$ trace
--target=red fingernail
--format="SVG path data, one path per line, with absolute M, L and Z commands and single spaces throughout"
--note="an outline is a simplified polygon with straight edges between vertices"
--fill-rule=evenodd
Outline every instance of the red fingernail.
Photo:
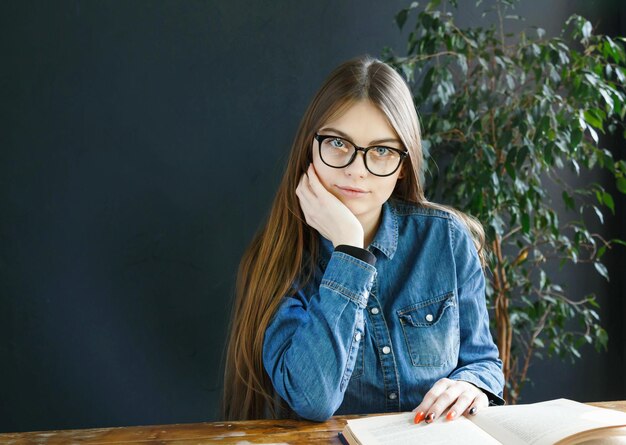
M 449 421 L 453 420 L 456 416 L 456 411 L 452 410 L 450 410 L 445 418 Z
M 414 421 L 415 424 L 417 424 L 421 422 L 425 418 L 425 414 L 423 411 L 419 411 L 415 416 Z
M 432 413 L 432 412 L 428 414 L 425 419 L 426 423 L 430 423 L 434 421 L 435 417 L 435 413 Z

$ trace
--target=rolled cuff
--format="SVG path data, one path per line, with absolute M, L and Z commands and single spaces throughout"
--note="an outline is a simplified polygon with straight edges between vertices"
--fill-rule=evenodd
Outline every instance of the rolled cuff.
M 359 307 L 364 308 L 366 307 L 370 292 L 377 272 L 375 267 L 351 255 L 336 250 L 332 255 L 330 260 L 326 268 L 320 287 L 328 289 L 356 303 Z

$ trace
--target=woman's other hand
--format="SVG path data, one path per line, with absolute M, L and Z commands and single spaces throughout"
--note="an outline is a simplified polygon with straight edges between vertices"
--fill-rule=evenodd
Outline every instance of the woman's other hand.
M 447 420 L 453 420 L 461 415 L 473 415 L 480 409 L 488 406 L 489 404 L 486 394 L 473 384 L 463 381 L 453 380 L 444 378 L 437 381 L 424 397 L 422 401 L 413 411 L 416 413 L 415 418 L 415 424 L 424 420 L 429 424 L 444 414 Z
M 323 236 L 332 242 L 335 247 L 344 244 L 363 248 L 364 240 L 364 233 L 363 228 L 354 214 L 336 197 L 327 190 L 320 181 L 312 164 L 311 164 L 301 179 L 296 189 L 296 193 L 307 224 L 319 232 Z

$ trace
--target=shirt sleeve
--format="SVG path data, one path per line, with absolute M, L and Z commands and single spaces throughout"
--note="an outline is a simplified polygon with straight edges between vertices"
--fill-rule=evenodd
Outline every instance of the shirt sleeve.
M 284 298 L 265 332 L 263 352 L 263 363 L 276 392 L 300 416 L 307 419 L 322 421 L 332 416 L 342 403 L 345 391 L 355 365 L 359 344 L 364 331 L 364 311 L 376 273 L 375 267 L 349 254 L 335 250 L 327 266 L 318 289 L 306 294 L 306 288 Z
M 375 267 L 376 261 L 376 257 L 372 253 L 365 249 L 354 246 L 348 245 L 338 245 L 335 249 L 335 251 L 342 252 L 348 254 L 369 264 Z
M 459 285 L 457 291 L 459 306 L 460 334 L 460 345 L 458 365 L 448 378 L 453 379 L 467 381 L 481 389 L 488 396 L 490 404 L 503 405 L 502 394 L 504 383 L 502 366 L 497 347 L 493 340 L 489 327 L 489 316 L 487 310 L 485 295 L 485 276 L 473 242 L 468 232 L 459 226 L 457 221 L 453 230 L 453 241 L 456 272 Z

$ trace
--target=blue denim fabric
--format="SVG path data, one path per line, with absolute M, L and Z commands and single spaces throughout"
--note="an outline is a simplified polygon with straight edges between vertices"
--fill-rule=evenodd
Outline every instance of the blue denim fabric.
M 472 239 L 463 224 L 446 212 L 422 208 L 396 201 L 388 201 L 383 207 L 382 220 L 374 240 L 368 248 L 377 258 L 375 267 L 345 253 L 335 251 L 329 241 L 321 237 L 319 263 L 313 280 L 295 294 L 284 297 L 265 333 L 263 356 L 264 366 L 278 395 L 301 417 L 313 420 L 324 420 L 333 415 L 342 414 L 409 411 L 418 405 L 425 394 L 437 380 L 444 377 L 471 382 L 486 392 L 495 403 L 502 403 L 503 376 L 497 348 L 491 336 L 485 298 L 485 280 Z

